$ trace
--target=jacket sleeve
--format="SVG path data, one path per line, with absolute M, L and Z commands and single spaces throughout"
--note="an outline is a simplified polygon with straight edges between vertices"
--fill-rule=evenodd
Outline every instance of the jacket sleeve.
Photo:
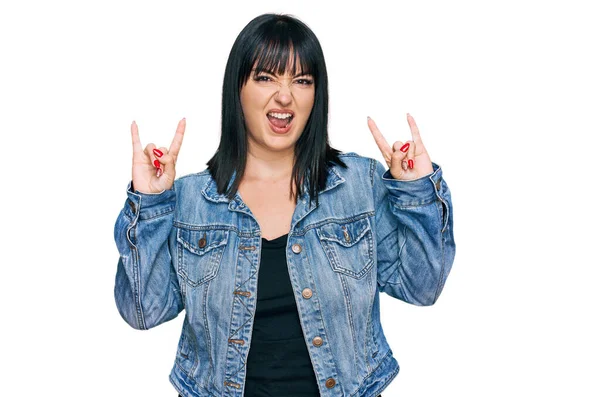
M 378 289 L 391 296 L 409 303 L 421 306 L 434 304 L 440 295 L 453 263 L 455 252 L 455 245 L 453 233 L 453 214 L 450 191 L 442 177 L 442 170 L 437 164 L 433 163 L 434 172 L 415 180 L 403 181 L 394 179 L 390 172 L 378 161 L 371 158 L 372 182 L 376 212 L 375 216 L 377 247 L 377 267 Z
M 127 189 L 127 199 L 116 220 L 114 231 L 114 236 L 119 255 L 114 292 L 115 301 L 120 314 L 129 325 L 137 329 L 148 329 L 174 318 L 183 310 L 183 302 L 177 278 L 169 249 L 169 237 L 172 229 L 176 200 L 175 186 L 170 189 L 156 194 L 147 194 L 131 190 L 131 181 Z

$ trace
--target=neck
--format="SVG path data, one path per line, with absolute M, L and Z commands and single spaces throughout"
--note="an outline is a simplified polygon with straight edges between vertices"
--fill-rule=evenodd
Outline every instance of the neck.
M 276 152 L 249 147 L 246 165 L 244 173 L 244 177 L 250 179 L 264 181 L 290 181 L 294 162 L 294 154 L 293 150 L 284 152 Z

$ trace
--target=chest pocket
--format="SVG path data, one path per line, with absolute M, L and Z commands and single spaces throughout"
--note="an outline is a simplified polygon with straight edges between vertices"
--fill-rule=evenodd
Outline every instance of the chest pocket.
M 212 280 L 217 274 L 220 264 L 228 239 L 229 230 L 192 230 L 181 228 L 177 228 L 178 254 L 178 273 L 188 284 L 194 287 Z
M 373 251 L 374 247 L 373 238 L 373 234 L 367 217 L 361 219 L 344 223 L 328 223 L 316 229 L 317 234 L 331 266 L 334 271 L 342 273 L 354 278 L 361 278 L 370 270 L 373 265 Z

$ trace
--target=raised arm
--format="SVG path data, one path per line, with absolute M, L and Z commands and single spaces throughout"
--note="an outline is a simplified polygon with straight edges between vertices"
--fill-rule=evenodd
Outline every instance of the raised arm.
M 169 237 L 172 229 L 176 200 L 176 193 L 174 189 L 175 171 L 175 164 L 185 129 L 185 118 L 179 122 L 174 139 L 169 149 L 162 147 L 157 150 L 152 143 L 142 150 L 136 123 L 132 123 L 131 128 L 133 151 L 132 180 L 127 189 L 127 199 L 116 220 L 114 234 L 119 256 L 114 293 L 116 304 L 120 314 L 128 324 L 137 329 L 148 329 L 176 317 L 184 308 L 177 277 L 169 249 Z
M 372 184 L 376 210 L 376 220 L 378 281 L 379 290 L 389 295 L 415 305 L 433 305 L 439 297 L 452 266 L 455 254 L 455 245 L 453 233 L 453 218 L 450 191 L 442 176 L 442 169 L 430 160 L 412 116 L 407 116 L 413 139 L 404 143 L 398 140 L 391 148 L 373 121 L 369 118 L 368 123 L 375 140 L 388 164 L 388 170 L 379 162 L 375 160 Z

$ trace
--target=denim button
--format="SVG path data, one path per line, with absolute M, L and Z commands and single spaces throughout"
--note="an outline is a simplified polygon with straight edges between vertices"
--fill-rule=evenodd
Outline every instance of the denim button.
M 323 344 L 323 339 L 320 337 L 318 336 L 314 338 L 312 342 L 314 346 L 319 347 Z
M 129 205 L 131 209 L 131 210 L 135 215 L 136 209 L 136 208 L 135 204 L 131 201 L 129 201 Z
M 293 244 L 292 247 L 292 251 L 297 254 L 301 252 L 302 250 L 301 245 L 299 244 Z
M 436 190 L 438 190 L 439 191 L 441 187 L 441 180 L 438 180 L 436 183 Z
M 308 299 L 312 297 L 312 290 L 309 288 L 305 288 L 302 292 L 302 296 L 306 299 Z
M 329 378 L 327 379 L 325 384 L 327 388 L 331 388 L 334 387 L 336 382 L 335 381 L 333 378 Z

